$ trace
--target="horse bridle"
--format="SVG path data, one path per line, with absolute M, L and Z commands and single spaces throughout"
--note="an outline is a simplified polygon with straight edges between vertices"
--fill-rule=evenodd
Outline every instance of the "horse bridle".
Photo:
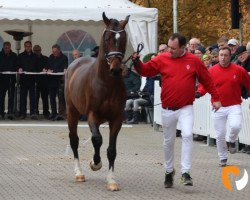
M 104 48 L 105 57 L 107 61 L 107 63 L 110 65 L 111 64 L 110 59 L 115 57 L 116 58 L 120 58 L 122 60 L 124 57 L 124 53 L 117 51 L 106 52 L 105 45 L 105 33 L 109 31 L 110 32 L 115 33 L 116 45 L 117 47 L 118 45 L 118 39 L 120 38 L 120 34 L 121 32 L 125 32 L 126 34 L 126 32 L 123 28 L 123 30 L 116 31 L 111 29 L 105 29 L 103 35 L 103 50 Z

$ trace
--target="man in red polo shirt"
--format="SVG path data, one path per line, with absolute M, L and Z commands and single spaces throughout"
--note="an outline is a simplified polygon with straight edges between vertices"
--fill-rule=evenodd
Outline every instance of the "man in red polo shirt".
M 162 54 L 160 54 L 145 64 L 139 61 L 139 55 L 136 53 L 133 54 L 133 60 L 135 68 L 140 75 L 150 77 L 154 76 L 160 73 L 162 77 L 162 88 L 161 92 L 162 110 L 162 123 L 164 138 L 164 152 L 165 162 L 164 164 L 166 172 L 164 186 L 168 188 L 173 186 L 174 167 L 174 146 L 177 121 L 181 127 L 182 141 L 181 172 L 182 176 L 181 180 L 184 185 L 190 186 L 194 185 L 190 176 L 191 162 L 191 158 L 193 139 L 192 131 L 194 120 L 193 102 L 195 98 L 195 89 L 196 77 L 199 82 L 203 83 L 208 92 L 212 95 L 214 109 L 218 110 L 221 105 L 219 101 L 219 97 L 211 78 L 206 68 L 200 59 L 196 56 L 185 50 L 186 44 L 186 38 L 178 33 L 174 33 L 169 39 L 168 44 L 169 52 Z
M 214 125 L 216 136 L 216 141 L 217 145 L 218 155 L 220 159 L 220 165 L 223 167 L 227 165 L 228 154 L 227 151 L 228 150 L 226 142 L 226 126 L 227 120 L 230 128 L 229 135 L 229 152 L 233 154 L 236 153 L 236 147 L 235 143 L 237 139 L 242 126 L 241 96 L 242 86 L 245 86 L 250 93 L 250 77 L 246 70 L 242 67 L 230 62 L 231 56 L 231 51 L 229 47 L 222 47 L 219 51 L 219 63 L 211 67 L 209 71 L 214 82 L 217 90 L 220 96 L 222 106 L 218 112 L 213 113 Z M 198 87 L 197 94 L 199 96 L 206 94 L 206 90 L 201 83 Z

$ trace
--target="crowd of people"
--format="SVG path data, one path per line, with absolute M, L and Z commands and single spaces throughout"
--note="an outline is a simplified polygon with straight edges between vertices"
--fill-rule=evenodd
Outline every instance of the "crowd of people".
M 48 57 L 42 54 L 42 50 L 40 45 L 35 45 L 33 46 L 31 41 L 24 42 L 24 51 L 18 55 L 11 50 L 11 43 L 7 41 L 2 44 L 4 45 L 0 54 L 0 119 L 3 120 L 7 118 L 11 120 L 18 119 L 26 119 L 29 115 L 31 120 L 37 120 L 39 115 L 42 114 L 45 119 L 56 120 L 63 120 L 65 115 L 64 83 L 64 75 L 68 67 L 68 60 L 67 56 L 63 54 L 59 45 L 57 44 L 53 45 L 51 49 L 51 55 Z M 80 57 L 80 52 L 77 50 L 73 50 L 72 55 L 74 59 Z M 39 113 L 39 101 L 41 97 L 42 103 L 42 113 Z M 27 113 L 27 99 L 29 96 L 29 113 Z M 5 106 L 5 101 L 6 95 L 8 96 L 8 101 L 7 99 L 8 106 Z M 96 55 L 98 48 L 95 48 L 94 54 Z

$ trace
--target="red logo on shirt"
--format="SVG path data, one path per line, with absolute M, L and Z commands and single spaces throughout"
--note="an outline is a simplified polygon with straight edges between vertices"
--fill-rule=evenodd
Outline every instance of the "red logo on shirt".
M 190 69 L 190 65 L 186 65 L 187 70 L 189 70 Z
M 236 79 L 238 77 L 235 75 L 233 75 L 233 79 Z

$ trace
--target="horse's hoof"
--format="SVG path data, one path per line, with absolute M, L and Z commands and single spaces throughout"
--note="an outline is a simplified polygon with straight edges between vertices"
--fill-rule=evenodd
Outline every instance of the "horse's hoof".
M 85 182 L 85 176 L 83 175 L 76 175 L 75 177 L 75 181 L 78 182 Z
M 94 161 L 91 161 L 90 164 L 90 168 L 94 171 L 100 170 L 102 166 L 102 161 L 101 161 L 96 165 L 95 166 Z
M 108 184 L 107 185 L 107 189 L 110 191 L 119 191 L 120 189 L 117 183 L 110 183 Z

